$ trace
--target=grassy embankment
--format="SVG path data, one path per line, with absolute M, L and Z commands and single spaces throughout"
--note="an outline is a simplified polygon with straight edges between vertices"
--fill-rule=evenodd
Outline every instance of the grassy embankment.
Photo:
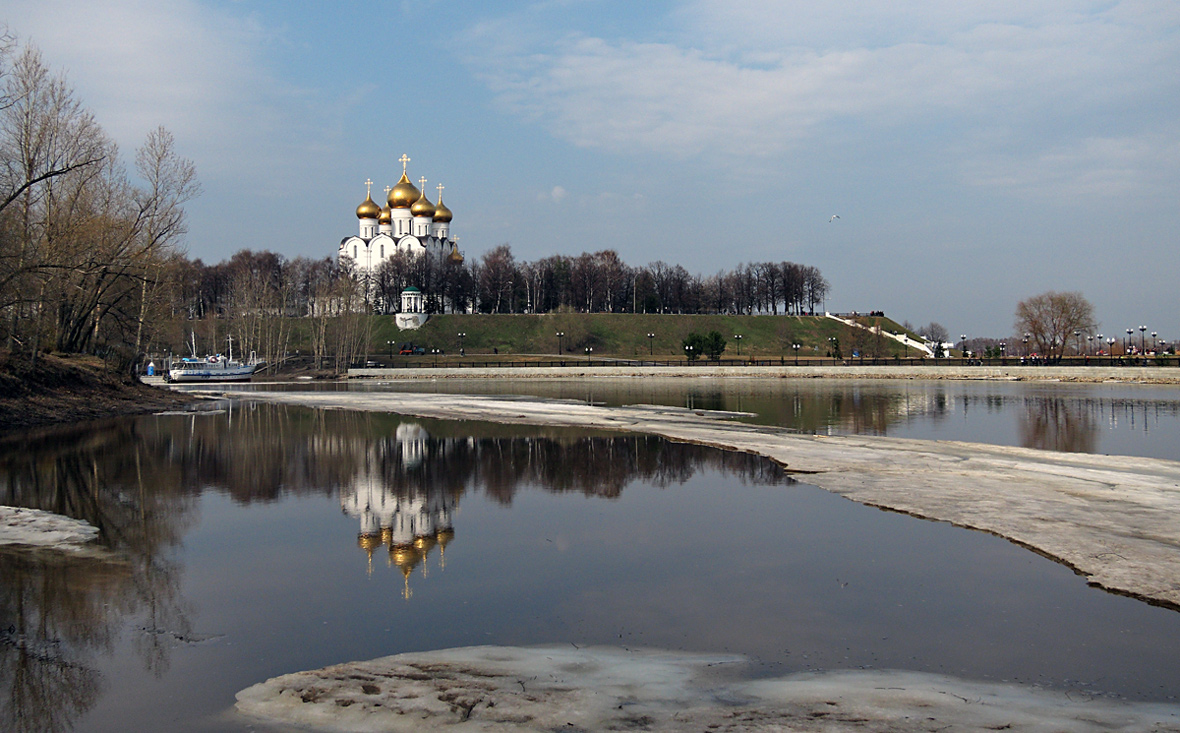
M 566 334 L 560 340 L 564 355 L 585 356 L 587 348 L 592 348 L 594 356 L 634 359 L 684 360 L 683 339 L 692 332 L 704 334 L 716 329 L 728 341 L 722 359 L 794 357 L 793 343 L 800 343 L 799 358 L 828 355 L 832 338 L 838 338 L 845 358 L 859 347 L 871 354 L 877 337 L 862 329 L 854 329 L 824 317 L 557 313 L 541 315 L 434 315 L 417 331 L 399 331 L 390 316 L 376 317 L 371 343 L 374 356 L 388 361 L 390 340 L 396 346 L 409 341 L 430 350 L 436 347 L 453 356 L 459 352 L 459 333 L 466 333 L 462 343 L 467 355 L 525 356 L 538 354 L 550 359 L 558 355 L 558 331 Z M 906 356 L 905 347 L 891 339 L 881 338 L 881 356 Z M 889 318 L 861 318 L 866 325 L 880 325 L 887 333 L 905 330 Z

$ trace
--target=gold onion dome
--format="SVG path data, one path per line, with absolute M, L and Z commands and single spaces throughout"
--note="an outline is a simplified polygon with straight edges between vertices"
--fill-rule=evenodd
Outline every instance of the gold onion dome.
M 425 217 L 430 218 L 434 216 L 436 208 L 426 197 L 424 191 L 420 197 L 411 207 L 411 214 L 416 217 Z
M 434 222 L 443 223 L 448 223 L 452 221 L 453 215 L 450 209 L 444 205 L 440 196 L 439 202 L 435 208 L 433 219 Z
M 367 195 L 366 200 L 357 207 L 356 212 L 358 219 L 373 219 L 378 217 L 382 209 L 372 200 L 371 195 Z
M 390 208 L 409 208 L 421 197 L 421 193 L 409 180 L 405 172 L 403 174 L 398 182 L 390 191 L 388 195 L 387 202 Z
M 464 259 L 457 249 L 457 245 L 453 245 L 452 252 L 447 256 L 448 261 L 454 264 L 462 264 L 464 261 Z
M 380 212 L 378 219 L 379 224 L 391 224 L 391 210 L 389 206 L 385 206 L 380 208 Z

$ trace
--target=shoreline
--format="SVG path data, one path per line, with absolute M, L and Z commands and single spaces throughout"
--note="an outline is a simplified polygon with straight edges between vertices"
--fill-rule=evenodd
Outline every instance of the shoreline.
M 934 365 L 918 367 L 904 366 L 809 366 L 805 365 L 761 366 L 629 366 L 570 359 L 570 365 L 562 367 L 543 366 L 477 367 L 458 366 L 389 368 L 357 368 L 348 370 L 346 380 L 485 379 L 567 379 L 664 377 L 671 378 L 818 379 L 1016 381 L 1137 384 L 1152 385 L 1180 385 L 1180 367 L 1085 366 L 1081 367 L 1037 366 L 980 366 Z

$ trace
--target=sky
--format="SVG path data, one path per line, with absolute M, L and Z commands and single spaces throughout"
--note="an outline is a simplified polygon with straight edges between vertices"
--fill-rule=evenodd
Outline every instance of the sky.
M 1101 332 L 1117 336 L 1143 325 L 1164 339 L 1180 339 L 1177 287 L 1180 233 L 1180 5 L 1174 0 L 991 0 L 983 4 L 930 0 L 662 0 L 412 1 L 390 2 L 9 0 L 0 18 L 20 40 L 35 43 L 130 158 L 150 130 L 163 124 L 196 166 L 203 194 L 189 206 L 188 256 L 213 264 L 242 249 L 275 251 L 289 258 L 333 256 L 341 239 L 357 233 L 356 209 L 371 178 L 376 199 L 400 177 L 403 152 L 413 181 L 425 176 L 432 201 L 440 182 L 461 250 L 471 259 L 507 242 L 518 261 L 612 249 L 633 267 L 661 260 L 706 276 L 750 262 L 789 261 L 818 267 L 832 285 L 826 308 L 835 312 L 879 310 L 917 327 L 936 320 L 957 336 L 1010 337 L 1017 301 L 1047 291 L 1081 291 L 1094 305 Z

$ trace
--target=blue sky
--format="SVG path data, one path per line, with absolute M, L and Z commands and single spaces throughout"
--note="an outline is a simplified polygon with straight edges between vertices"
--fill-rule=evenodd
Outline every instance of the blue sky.
M 190 208 L 189 255 L 214 263 L 243 248 L 317 257 L 332 255 L 340 238 L 354 233 L 366 177 L 378 192 L 397 181 L 401 153 L 410 155 L 409 175 L 442 184 L 460 246 L 471 258 L 507 241 L 519 260 L 613 248 L 632 266 L 663 260 L 706 275 L 747 262 L 789 260 L 819 267 L 832 284 L 830 310 L 878 310 L 918 325 L 937 319 L 953 334 L 1007 336 L 1018 299 L 1049 290 L 1080 290 L 1092 301 L 1105 334 L 1142 326 L 1180 340 L 1176 287 L 1180 266 L 1180 4 L 1172 0 L 995 0 L 985 3 L 879 0 L 827 3 L 763 0 L 460 2 L 55 2 L 14 1 L 2 18 L 19 38 L 37 43 L 54 69 L 61 69 L 128 155 L 157 124 L 168 127 L 198 171 L 205 192 Z

